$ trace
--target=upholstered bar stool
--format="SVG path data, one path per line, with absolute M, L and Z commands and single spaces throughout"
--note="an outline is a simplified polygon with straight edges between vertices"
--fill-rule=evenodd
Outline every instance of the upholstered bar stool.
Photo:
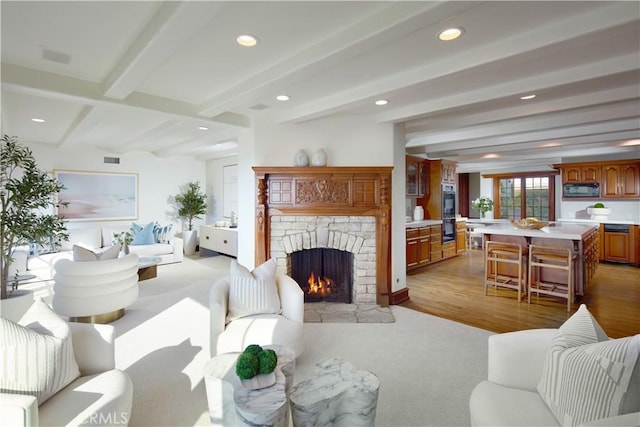
M 571 311 L 571 306 L 574 301 L 573 269 L 572 262 L 575 256 L 570 248 L 538 245 L 533 244 L 529 246 L 528 303 L 531 303 L 531 294 L 535 292 L 539 298 L 540 294 L 558 297 L 567 299 L 567 311 Z M 544 278 L 543 273 L 550 277 Z
M 526 295 L 526 249 L 517 243 L 494 241 L 486 241 L 485 246 L 485 295 L 488 295 L 488 288 L 492 285 L 494 288 L 501 287 L 518 290 L 518 300 L 520 303 L 523 291 Z M 515 273 L 511 272 L 516 269 Z

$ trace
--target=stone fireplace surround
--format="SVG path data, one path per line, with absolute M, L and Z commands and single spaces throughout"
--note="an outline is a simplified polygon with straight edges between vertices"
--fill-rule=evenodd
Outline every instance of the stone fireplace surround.
M 256 223 L 256 248 L 255 261 L 257 266 L 272 257 L 277 259 L 280 273 L 289 273 L 288 254 L 294 251 L 325 244 L 329 247 L 351 251 L 354 255 L 354 294 L 351 301 L 358 303 L 376 303 L 382 306 L 389 305 L 391 289 L 390 269 L 391 167 L 254 167 L 257 188 Z
M 351 217 L 335 216 L 271 216 L 271 257 L 276 259 L 279 271 L 291 272 L 290 254 L 305 249 L 328 248 L 349 252 L 354 256 L 353 269 L 351 302 L 358 304 L 376 304 L 376 248 L 375 217 L 355 216 Z

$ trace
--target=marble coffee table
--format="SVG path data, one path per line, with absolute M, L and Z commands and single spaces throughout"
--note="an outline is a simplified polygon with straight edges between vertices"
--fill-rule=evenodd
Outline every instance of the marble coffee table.
M 295 385 L 289 396 L 291 406 L 292 420 L 295 427 L 317 426 L 339 427 L 374 426 L 379 388 L 380 384 L 378 377 L 371 372 L 356 370 L 351 363 L 339 358 L 335 358 L 317 364 L 312 377 Z
M 209 360 L 205 366 L 204 376 L 210 419 L 212 426 L 268 426 L 287 427 L 289 423 L 288 401 L 287 397 L 292 387 L 295 368 L 295 352 L 283 346 L 262 346 L 275 350 L 278 357 L 278 362 L 274 372 L 276 380 L 275 385 L 255 390 L 249 390 L 244 388 L 235 372 L 235 366 L 236 360 L 240 353 L 236 352 L 218 355 Z

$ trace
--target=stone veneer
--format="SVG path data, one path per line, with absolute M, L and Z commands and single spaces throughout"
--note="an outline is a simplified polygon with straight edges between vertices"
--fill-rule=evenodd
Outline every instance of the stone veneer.
M 270 249 L 271 257 L 276 259 L 279 272 L 289 274 L 291 270 L 289 254 L 305 249 L 312 249 L 325 247 L 350 252 L 354 255 L 353 274 L 352 302 L 358 304 L 376 304 L 376 218 L 372 216 L 299 216 L 271 216 L 270 240 L 271 244 Z

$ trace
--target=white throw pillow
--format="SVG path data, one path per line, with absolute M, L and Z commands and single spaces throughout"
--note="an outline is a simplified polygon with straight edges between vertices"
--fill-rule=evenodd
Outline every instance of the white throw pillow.
M 60 318 L 42 300 L 36 300 L 18 323 L 0 317 L 0 327 L 2 339 L 0 343 L 0 392 L 35 395 L 40 405 L 81 375 L 74 356 L 70 330 L 66 322 Z
M 101 252 L 95 252 L 87 248 L 77 245 L 73 245 L 73 260 L 77 262 L 99 261 L 106 260 L 114 259 L 118 258 L 121 248 L 121 244 L 116 244 Z
M 227 321 L 231 321 L 243 317 L 259 314 L 276 314 L 280 313 L 281 307 L 276 284 L 277 265 L 275 259 L 270 259 L 252 271 L 241 265 L 235 260 L 231 260 L 230 273 L 229 300 L 228 306 Z
M 623 341 L 613 344 L 616 340 L 609 340 L 605 333 L 583 303 L 576 313 L 563 324 L 554 338 L 547 353 L 541 381 L 538 385 L 538 392 L 557 419 L 563 425 L 575 425 L 592 420 L 620 414 L 624 404 L 624 398 L 637 358 L 638 344 L 631 344 Z

